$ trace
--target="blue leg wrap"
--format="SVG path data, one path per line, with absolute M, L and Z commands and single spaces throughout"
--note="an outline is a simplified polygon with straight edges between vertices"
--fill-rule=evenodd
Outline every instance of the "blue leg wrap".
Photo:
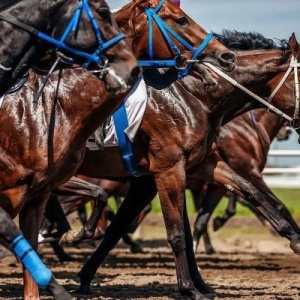
M 24 237 L 23 235 L 20 235 L 11 242 L 10 246 L 13 251 L 20 259 L 25 267 L 29 272 L 36 283 L 39 287 L 45 289 L 49 284 L 51 280 L 52 276 L 51 272 L 44 264 L 41 260 L 36 252 L 30 245 Z

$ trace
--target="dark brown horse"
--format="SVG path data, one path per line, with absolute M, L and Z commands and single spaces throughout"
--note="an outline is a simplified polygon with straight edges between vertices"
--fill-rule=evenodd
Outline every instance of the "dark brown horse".
M 262 209 L 269 220 L 273 217 L 286 225 L 285 236 L 291 240 L 291 244 L 296 252 L 300 234 L 272 205 L 258 189 L 231 170 L 214 152 L 216 146 L 215 142 L 220 126 L 234 118 L 235 116 L 260 105 L 230 84 L 221 79 L 216 79 L 217 75 L 211 72 L 211 80 L 219 83 L 217 87 L 212 87 L 207 91 L 197 76 L 192 75 L 175 82 L 176 75 L 171 70 L 163 73 L 153 70 L 146 70 L 144 74 L 148 92 L 148 101 L 142 124 L 134 142 L 134 147 L 139 164 L 141 174 L 146 176 L 132 178 L 130 188 L 113 222 L 107 229 L 101 244 L 79 273 L 81 280 L 80 292 L 87 293 L 98 267 L 123 234 L 127 224 L 133 220 L 144 206 L 152 200 L 157 190 L 160 198 L 168 239 L 174 254 L 179 289 L 182 295 L 186 295 L 193 299 L 204 299 L 212 293 L 211 289 L 204 284 L 197 267 L 192 245 L 192 239 L 185 206 L 184 192 L 186 187 L 196 187 L 201 180 L 218 182 L 224 184 Z M 240 42 L 239 37 L 244 41 L 244 45 L 250 45 L 252 50 L 236 51 L 238 68 L 231 74 L 244 85 L 253 87 L 253 90 L 263 96 L 267 96 L 273 91 L 285 72 L 289 67 L 292 53 L 298 58 L 299 46 L 293 35 L 290 40 L 290 46 L 278 46 L 274 42 L 259 35 L 243 35 L 236 33 L 233 43 Z M 118 149 L 113 148 L 100 151 L 86 151 L 84 159 L 77 173 L 93 177 L 112 178 L 126 177 Z M 292 76 L 274 97 L 273 102 L 291 116 L 294 104 L 292 100 Z M 267 49 L 257 42 L 258 50 L 252 43 L 253 38 L 260 39 L 267 45 Z
M 73 58 L 77 63 L 88 62 L 89 67 L 103 64 L 103 53 L 108 50 L 108 57 L 111 61 L 114 56 L 110 57 L 109 52 L 110 46 L 117 42 L 125 36 L 116 31 L 116 26 L 110 15 L 108 5 L 102 0 L 80 0 L 80 1 L 68 0 L 43 1 L 38 0 L 27 1 L 11 0 L 9 1 L 1 1 L 0 6 L 0 97 L 7 91 L 10 86 L 49 50 L 62 51 L 66 55 Z
M 294 224 L 294 227 L 299 229 L 292 217 L 283 203 L 273 194 L 264 181 L 262 173 L 267 160 L 267 156 L 271 143 L 285 124 L 286 120 L 279 116 L 261 109 L 241 115 L 221 128 L 217 143 L 217 151 L 220 157 L 238 174 L 261 190 L 270 200 L 279 212 L 284 213 L 285 217 Z M 204 239 L 205 248 L 208 253 L 214 253 L 207 231 L 207 224 L 211 216 L 213 211 L 227 191 L 226 187 L 209 183 L 203 193 L 201 189 L 192 191 L 196 208 L 198 212 L 194 226 L 193 238 L 195 251 L 202 235 Z M 224 224 L 233 214 L 236 201 L 236 197 L 230 196 L 229 205 L 226 210 L 226 217 L 214 219 L 214 230 L 216 230 Z M 262 222 L 265 222 L 265 217 L 254 205 L 243 199 L 242 201 L 257 215 Z M 283 232 L 278 223 L 278 228 L 274 228 L 279 232 Z
M 11 233 L 20 233 L 12 224 L 5 212 L 13 218 L 20 212 L 20 227 L 24 235 L 33 247 L 37 247 L 37 237 L 42 216 L 48 195 L 51 189 L 69 179 L 75 171 L 81 159 L 86 141 L 91 133 L 120 105 L 122 98 L 114 96 L 109 90 L 115 92 L 129 88 L 137 79 L 139 68 L 131 50 L 124 40 L 112 44 L 106 54 L 110 56 L 111 63 L 106 66 L 110 71 L 102 80 L 89 72 L 81 69 L 62 69 L 53 73 L 43 91 L 38 103 L 32 101 L 39 87 L 42 83 L 44 76 L 31 71 L 27 82 L 23 88 L 14 94 L 5 96 L 0 111 L 1 134 L 0 139 L 0 188 L 1 220 L 1 237 L 21 259 L 26 268 L 24 272 L 24 299 L 39 299 L 38 290 L 30 275 L 36 275 L 35 279 L 39 284 L 40 274 L 36 258 L 31 259 L 31 254 L 27 256 L 19 249 L 25 242 L 24 238 L 16 236 Z M 93 20 L 102 28 L 105 39 L 109 41 L 120 33 L 116 23 L 112 21 L 112 17 L 106 3 L 102 1 L 98 1 L 95 8 L 99 9 L 107 14 L 105 18 L 100 17 Z M 68 299 L 72 297 L 60 287 L 51 274 L 47 273 L 48 279 L 39 286 L 46 288 L 55 295 L 55 299 Z M 34 253 L 30 245 L 26 245 L 25 254 Z M 84 41 L 88 42 L 91 37 L 90 32 L 86 31 Z M 95 43 L 95 38 L 93 34 L 91 42 Z

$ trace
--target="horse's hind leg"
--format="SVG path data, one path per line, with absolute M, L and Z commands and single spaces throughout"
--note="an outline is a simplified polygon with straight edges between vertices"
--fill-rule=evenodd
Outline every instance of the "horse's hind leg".
M 196 219 L 194 223 L 193 241 L 194 245 L 194 251 L 196 251 L 201 237 L 207 230 L 207 226 L 213 212 L 219 203 L 222 197 L 226 192 L 225 188 L 221 186 L 221 187 L 213 185 L 208 185 L 206 192 L 203 197 L 202 204 L 200 208 L 197 213 Z M 210 245 L 205 245 L 206 249 L 208 249 Z M 212 250 L 214 248 L 211 246 Z
M 300 253 L 300 234 L 298 226 L 285 215 L 289 216 L 291 214 L 287 214 L 287 210 L 286 207 L 283 214 L 276 205 L 278 202 L 278 198 L 276 202 L 273 196 L 270 194 L 269 189 L 263 189 L 260 185 L 252 180 L 252 184 L 237 174 L 220 158 L 215 154 L 206 167 L 208 167 L 207 173 L 208 172 L 212 173 L 210 168 L 214 168 L 214 177 L 209 179 L 221 184 L 224 184 L 229 190 L 234 192 L 248 201 L 258 210 L 261 212 L 268 221 L 280 235 L 286 238 L 291 242 L 290 246 L 296 253 Z
M 156 187 L 152 176 L 142 176 L 144 177 L 132 178 L 128 193 L 122 203 L 110 225 L 106 229 L 102 242 L 93 254 L 85 264 L 79 273 L 80 281 L 80 287 L 78 292 L 84 294 L 90 294 L 90 285 L 92 280 L 95 275 L 98 268 L 110 251 L 127 231 L 127 227 L 147 204 L 152 201 L 152 200 L 156 194 Z
M 55 194 L 70 196 L 79 198 L 83 197 L 93 199 L 95 204 L 91 215 L 88 221 L 83 226 L 79 233 L 72 237 L 68 236 L 68 238 L 61 241 L 71 243 L 75 242 L 78 243 L 83 240 L 90 239 L 94 236 L 98 221 L 101 215 L 103 210 L 107 203 L 107 195 L 103 188 L 99 186 L 84 180 L 77 177 L 72 177 L 69 181 L 55 190 Z
M 23 250 L 23 256 L 22 261 L 25 266 L 24 277 L 24 299 L 27 300 L 39 299 L 38 290 L 35 283 L 36 281 L 39 286 L 45 288 L 53 295 L 55 300 L 62 300 L 73 299 L 71 295 L 57 282 L 50 271 L 46 268 L 38 257 L 39 256 L 32 256 L 31 252 L 34 253 L 29 243 L 25 252 Z M 19 219 L 20 227 L 24 235 L 35 250 L 37 249 L 38 239 L 38 235 L 45 206 L 49 196 L 47 192 L 42 199 L 34 199 L 24 205 L 20 213 Z M 29 263 L 29 268 L 24 262 L 28 257 Z M 22 244 L 23 240 L 17 242 Z M 32 272 L 29 271 L 31 267 Z M 33 275 L 33 278 L 29 275 Z M 35 282 L 32 280 L 35 279 Z
M 132 253 L 141 253 L 144 251 L 143 250 L 139 244 L 133 241 L 129 235 L 129 233 L 134 233 L 140 225 L 146 216 L 150 213 L 152 207 L 150 202 L 130 224 L 128 227 L 127 234 L 125 234 L 122 238 L 125 243 L 129 246 Z

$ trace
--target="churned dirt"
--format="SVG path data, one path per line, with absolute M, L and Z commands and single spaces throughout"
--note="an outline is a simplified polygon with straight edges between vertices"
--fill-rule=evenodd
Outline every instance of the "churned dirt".
M 214 300 L 220 299 L 224 300 L 235 299 L 259 300 L 280 299 L 291 300 L 300 299 L 299 275 L 300 271 L 300 258 L 290 250 L 288 241 L 272 234 L 253 219 L 240 219 L 236 218 L 223 229 L 216 233 L 211 234 L 213 244 L 218 253 L 213 255 L 208 255 L 203 252 L 203 244 L 200 245 L 196 255 L 199 268 L 203 277 L 215 290 L 218 296 Z M 180 296 L 177 288 L 173 257 L 165 237 L 165 230 L 162 224 L 161 217 L 153 216 L 148 216 L 139 233 L 140 244 L 143 248 L 144 253 L 138 254 L 132 254 L 126 245 L 120 243 L 111 253 L 103 265 L 99 269 L 93 284 L 93 294 L 87 297 L 81 297 L 75 292 L 78 287 L 78 279 L 77 274 L 83 264 L 93 251 L 92 247 L 86 248 L 67 247 L 66 251 L 77 261 L 64 263 L 59 263 L 52 250 L 46 245 L 40 246 L 40 252 L 44 261 L 51 269 L 59 281 L 74 295 L 75 299 L 120 299 L 124 300 L 137 299 L 142 300 L 147 299 L 152 300 L 187 299 Z M 22 299 L 22 274 L 21 266 L 16 261 L 14 257 L 10 256 L 0 260 L 0 299 Z M 52 299 L 49 295 L 42 292 L 41 299 Z

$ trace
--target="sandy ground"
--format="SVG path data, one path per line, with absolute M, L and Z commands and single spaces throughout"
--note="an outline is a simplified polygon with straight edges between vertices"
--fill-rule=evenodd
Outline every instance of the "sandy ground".
M 300 258 L 289 249 L 288 242 L 282 238 L 271 235 L 267 229 L 261 227 L 256 221 L 235 219 L 227 227 L 211 235 L 214 246 L 218 253 L 213 255 L 208 255 L 203 252 L 203 245 L 199 247 L 196 257 L 203 277 L 215 290 L 218 296 L 214 300 L 242 299 L 255 300 L 283 299 L 288 300 L 300 299 L 299 275 L 300 269 Z M 154 300 L 187 299 L 180 296 L 177 290 L 176 278 L 172 253 L 166 242 L 164 229 L 158 217 L 152 219 L 149 215 L 139 233 L 140 243 L 146 253 L 138 254 L 132 254 L 127 247 L 121 243 L 114 249 L 98 272 L 93 284 L 93 295 L 86 297 L 80 297 L 75 292 L 78 286 L 78 280 L 77 273 L 84 262 L 92 252 L 92 248 L 81 249 L 67 246 L 66 251 L 77 261 L 66 263 L 59 263 L 49 246 L 44 245 L 40 248 L 40 252 L 46 265 L 50 267 L 58 280 L 73 294 L 76 299 L 137 299 L 141 300 L 148 299 Z M 21 266 L 16 261 L 14 257 L 10 256 L 0 260 L 0 299 L 22 299 L 22 279 Z M 47 294 L 42 293 L 41 299 L 52 299 Z

